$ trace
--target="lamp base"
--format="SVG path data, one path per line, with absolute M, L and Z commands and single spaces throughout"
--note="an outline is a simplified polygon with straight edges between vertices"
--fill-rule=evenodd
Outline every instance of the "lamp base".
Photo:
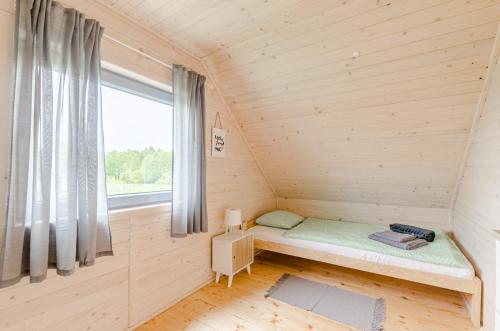
M 243 231 L 241 223 L 240 225 L 234 226 L 230 225 L 226 225 L 225 232 L 225 234 L 231 233 L 235 231 L 234 229 L 235 227 L 239 227 L 240 233 L 244 232 Z

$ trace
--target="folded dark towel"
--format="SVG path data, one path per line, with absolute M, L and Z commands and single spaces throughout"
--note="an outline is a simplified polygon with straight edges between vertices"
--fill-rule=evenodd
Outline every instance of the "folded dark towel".
M 368 235 L 368 238 L 388 245 L 402 249 L 407 250 L 411 250 L 424 246 L 428 244 L 428 242 L 422 239 L 416 239 L 404 242 L 402 242 L 391 240 L 383 236 L 380 236 L 376 233 Z
M 390 224 L 390 228 L 392 231 L 400 233 L 413 234 L 419 239 L 423 239 L 429 242 L 430 242 L 434 241 L 435 237 L 435 232 L 431 230 L 421 228 L 413 226 L 403 224 L 399 224 L 395 223 L 397 224 Z

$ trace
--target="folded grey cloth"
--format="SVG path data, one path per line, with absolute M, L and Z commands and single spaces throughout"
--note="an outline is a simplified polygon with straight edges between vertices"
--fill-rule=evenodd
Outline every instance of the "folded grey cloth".
M 399 242 L 388 239 L 384 237 L 381 237 L 375 234 L 369 234 L 368 238 L 391 246 L 406 250 L 411 250 L 427 245 L 428 243 L 426 240 L 422 239 L 415 239 L 410 241 L 404 242 Z
M 415 238 L 417 237 L 413 234 L 409 234 L 399 233 L 391 231 L 382 231 L 384 232 L 379 232 L 372 234 L 381 237 L 397 242 L 406 242 L 417 239 Z

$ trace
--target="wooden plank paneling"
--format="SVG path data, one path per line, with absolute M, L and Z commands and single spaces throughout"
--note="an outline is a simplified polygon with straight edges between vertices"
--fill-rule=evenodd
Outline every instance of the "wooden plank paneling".
M 498 275 L 495 275 L 495 239 L 492 231 L 500 229 L 500 215 L 498 207 L 500 202 L 500 153 L 500 67 L 498 63 L 500 47 L 500 41 L 498 35 L 491 56 L 491 62 L 486 82 L 479 105 L 473 132 L 470 138 L 461 178 L 457 186 L 456 200 L 452 208 L 452 225 L 456 239 L 470 258 L 483 281 L 484 287 L 483 314 L 484 330 L 493 330 L 495 320 L 495 289 L 498 285 Z
M 409 207 L 447 209 L 451 202 L 466 142 L 481 89 L 500 14 L 500 0 L 465 1 L 461 0 L 307 1 L 207 1 L 165 2 L 159 1 L 99 0 L 114 10 L 134 18 L 146 27 L 190 50 L 204 62 L 231 109 L 260 165 L 276 194 L 282 198 L 376 204 Z M 449 228 L 449 223 L 443 217 L 441 227 Z
M 0 290 L 0 330 L 76 330 L 82 328 L 101 330 L 107 325 L 112 325 L 114 330 L 125 330 L 128 325 L 128 276 L 129 258 L 128 249 L 129 235 L 127 219 L 112 219 L 110 223 L 116 255 L 112 257 L 100 258 L 93 267 L 77 268 L 73 276 L 67 277 L 57 276 L 54 270 L 50 270 L 47 280 L 41 283 L 29 284 L 26 278 L 14 286 L 6 288 Z M 125 250 L 121 248 L 123 242 Z
M 405 1 L 381 1 L 377 3 L 373 2 L 352 1 L 340 12 L 330 4 L 330 10 L 317 16 L 310 16 L 307 21 L 289 25 L 282 29 L 231 47 L 210 55 L 211 63 L 224 71 L 234 67 L 234 65 L 229 66 L 230 62 L 237 61 L 239 65 L 268 60 L 276 60 L 282 56 L 293 56 L 303 59 L 307 54 L 315 56 L 341 51 L 349 51 L 349 48 L 360 46 L 364 43 L 369 43 L 374 47 L 378 47 L 373 42 L 385 37 L 391 44 L 403 38 L 415 38 L 419 36 L 413 29 L 429 29 L 429 25 L 435 24 L 468 11 L 472 12 L 485 6 L 488 0 L 475 1 L 464 6 L 463 2 L 455 1 L 427 0 L 417 2 Z M 352 53 L 348 53 L 347 58 L 351 57 Z M 410 33 L 412 37 L 405 37 Z
M 180 238 L 170 238 L 170 206 L 140 208 L 111 214 L 111 226 L 115 256 L 98 259 L 94 267 L 79 269 L 70 277 L 58 277 L 52 269 L 47 280 L 38 284 L 29 284 L 25 278 L 19 284 L 0 290 L 0 330 L 125 330 L 155 315 L 212 279 L 210 251 L 210 242 L 213 235 L 223 232 L 222 223 L 225 207 L 242 207 L 244 218 L 253 218 L 276 207 L 276 199 L 225 104 L 216 90 L 208 88 L 206 92 L 207 114 L 207 187 L 209 233 Z M 196 58 L 124 17 L 94 1 L 63 0 L 64 5 L 75 7 L 90 17 L 98 19 L 105 27 L 105 33 L 131 46 L 171 63 L 181 63 L 202 73 L 207 74 L 202 63 Z M 10 146 L 8 136 L 11 74 L 13 57 L 14 1 L 2 1 L 0 7 L 0 43 L 7 46 L 0 49 L 0 129 L 2 136 L 0 140 L 0 181 L 6 174 L 6 162 Z M 102 54 L 104 60 L 132 73 L 169 85 L 171 81 L 171 70 L 107 39 L 103 39 Z M 213 160 L 210 155 L 210 130 L 219 111 L 226 133 L 226 158 Z M 4 185 L 0 186 L 0 201 L 4 200 Z M 131 1 L 127 8 L 136 5 Z
M 307 217 L 311 217 L 335 219 L 340 218 L 345 221 L 358 222 L 362 220 L 367 223 L 383 224 L 404 222 L 410 224 L 432 228 L 441 228 L 445 230 L 451 230 L 448 224 L 449 214 L 449 209 L 441 208 L 429 208 L 406 206 L 401 206 L 361 203 L 330 201 L 278 198 L 278 208 L 291 211 Z
M 242 206 L 245 218 L 252 218 L 276 206 L 274 191 L 279 197 L 279 207 L 313 216 L 379 223 L 400 222 L 449 229 L 448 213 L 477 102 L 481 91 L 500 14 L 500 0 L 384 0 L 380 1 L 350 0 L 205 1 L 117 0 L 64 0 L 66 4 L 76 7 L 101 21 L 110 36 L 167 62 L 182 63 L 208 76 L 211 84 L 219 88 L 207 91 L 207 121 L 212 124 L 218 111 L 227 130 L 227 150 L 226 159 L 207 159 L 210 234 L 174 240 L 169 235 L 169 209 L 142 210 L 121 216 L 128 228 L 116 229 L 120 237 L 128 234 L 131 239 L 115 246 L 120 255 L 101 261 L 119 269 L 124 257 L 130 257 L 129 276 L 131 301 L 128 325 L 134 325 L 163 309 L 210 279 L 210 236 L 222 231 L 223 210 L 227 207 Z M 490 94 L 488 105 L 470 150 L 465 175 L 455 209 L 454 231 L 486 278 L 486 289 L 490 291 L 492 282 L 491 263 L 485 252 L 492 248 L 490 241 L 474 246 L 490 230 L 496 205 L 495 166 L 497 161 L 496 109 L 500 103 L 500 95 Z M 103 43 L 103 59 L 135 73 L 170 84 L 169 70 L 106 39 Z M 123 299 L 118 285 L 110 288 L 109 302 L 88 294 L 79 326 L 100 307 L 109 307 L 109 315 L 96 318 L 98 325 L 119 330 L 123 319 L 113 320 L 121 310 L 110 303 Z M 56 329 L 64 324 L 56 312 L 65 308 L 48 306 L 49 310 L 29 316 L 43 327 Z M 0 7 L 1 28 L 11 29 L 14 7 Z M 7 48 L 0 50 L 0 71 L 5 74 L 11 64 Z M 26 326 L 12 313 L 10 328 L 23 330 Z M 11 81 L 1 74 L 0 86 L 4 92 Z M 20 291 L 33 285 L 19 284 L 9 291 Z M 487 314 L 491 313 L 491 297 L 486 292 Z M 0 152 L 5 154 L 9 146 L 1 141 Z M 9 98 L 0 98 L 4 110 Z M 483 193 L 491 200 L 481 199 Z

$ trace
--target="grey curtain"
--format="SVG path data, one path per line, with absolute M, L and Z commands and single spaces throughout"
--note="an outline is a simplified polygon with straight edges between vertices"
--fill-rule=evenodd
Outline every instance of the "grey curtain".
M 180 65 L 173 65 L 173 110 L 174 114 L 173 125 L 173 192 L 171 233 L 172 237 L 183 237 L 188 234 L 208 231 L 206 200 L 205 151 L 205 94 L 204 89 L 205 77 Z
M 32 282 L 42 281 L 46 276 L 48 267 L 55 267 L 60 275 L 70 275 L 74 270 L 76 260 L 82 266 L 93 265 L 96 256 L 112 254 L 111 239 L 108 221 L 104 166 L 100 79 L 100 44 L 102 29 L 97 21 L 88 19 L 74 9 L 65 9 L 59 4 L 50 0 L 19 0 L 17 6 L 17 56 L 12 124 L 11 163 L 7 210 L 2 243 L 0 247 L 0 288 L 17 282 L 23 275 L 29 275 Z

